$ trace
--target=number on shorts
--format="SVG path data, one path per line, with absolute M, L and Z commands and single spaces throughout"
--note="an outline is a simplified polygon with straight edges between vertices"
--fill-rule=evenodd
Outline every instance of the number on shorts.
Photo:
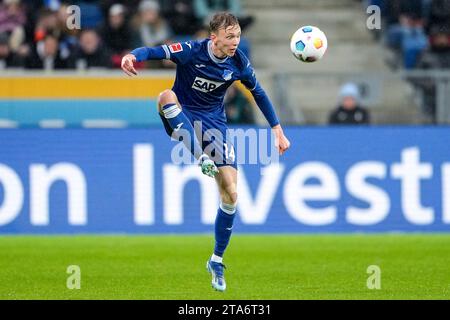
M 228 146 L 225 142 L 224 145 L 225 159 L 230 160 L 233 162 L 235 161 L 235 153 L 234 148 L 231 144 L 231 148 L 228 148 Z

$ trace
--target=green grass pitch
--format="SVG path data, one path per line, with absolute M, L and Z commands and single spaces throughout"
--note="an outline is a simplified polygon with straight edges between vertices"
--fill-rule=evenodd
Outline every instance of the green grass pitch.
M 212 235 L 198 235 L 100 236 L 0 236 L 0 299 L 277 299 L 450 299 L 450 234 L 434 234 L 320 235 L 244 235 L 234 234 L 225 257 L 227 289 L 224 293 L 214 291 L 210 285 L 210 277 L 205 268 L 205 263 L 212 250 L 213 240 Z M 66 272 L 69 265 L 78 265 L 81 270 L 81 289 L 69 290 L 66 286 L 67 278 L 71 275 Z M 381 289 L 367 289 L 367 267 L 376 264 L 381 270 Z

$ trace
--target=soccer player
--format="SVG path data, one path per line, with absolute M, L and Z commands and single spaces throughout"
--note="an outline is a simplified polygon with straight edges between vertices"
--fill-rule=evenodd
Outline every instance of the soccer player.
M 175 84 L 172 89 L 163 91 L 158 98 L 158 112 L 169 136 L 180 139 L 182 129 L 189 134 L 183 136 L 183 143 L 197 160 L 204 174 L 216 178 L 221 200 L 215 223 L 215 244 L 214 251 L 206 266 L 212 277 L 212 287 L 219 291 L 224 291 L 226 287 L 224 275 L 223 255 L 231 236 L 237 201 L 237 168 L 233 145 L 226 140 L 227 125 L 223 101 L 227 89 L 234 81 L 239 80 L 250 90 L 255 100 L 271 127 L 275 138 L 275 144 L 281 156 L 291 144 L 285 136 L 272 104 L 256 79 L 254 71 L 248 59 L 238 48 L 241 32 L 237 18 L 228 12 L 214 14 L 210 23 L 210 38 L 200 41 L 191 41 L 149 48 L 150 47 L 137 48 L 122 58 L 122 69 L 130 76 L 137 75 L 133 63 L 148 60 L 169 59 L 177 64 Z M 194 128 L 199 121 L 201 125 L 202 136 L 212 129 L 220 132 L 224 139 L 197 139 Z M 210 143 L 215 145 L 210 155 L 207 151 Z

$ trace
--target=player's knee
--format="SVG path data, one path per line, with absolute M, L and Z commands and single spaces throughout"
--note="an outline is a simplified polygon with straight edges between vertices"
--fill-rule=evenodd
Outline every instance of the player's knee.
M 235 205 L 237 204 L 238 196 L 236 192 L 235 192 L 231 194 L 230 193 L 230 198 L 231 202 Z
M 238 196 L 237 192 L 233 191 L 225 191 L 222 195 L 222 202 L 233 205 L 236 205 L 238 197 Z
M 172 90 L 168 89 L 160 93 L 160 94 L 158 97 L 158 111 L 161 112 L 161 108 L 166 105 L 171 104 L 177 104 L 177 99 L 176 95 Z

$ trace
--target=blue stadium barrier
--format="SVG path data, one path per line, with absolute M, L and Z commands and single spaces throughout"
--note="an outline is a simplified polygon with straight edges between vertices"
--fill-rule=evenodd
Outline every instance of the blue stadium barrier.
M 202 176 L 195 165 L 187 166 L 173 164 L 170 155 L 177 143 L 169 139 L 161 128 L 147 129 L 66 129 L 62 130 L 16 129 L 0 129 L 0 234 L 140 233 L 195 233 L 212 232 L 218 199 L 213 179 Z M 450 232 L 450 150 L 448 141 L 450 127 L 308 128 L 290 127 L 285 130 L 293 146 L 280 160 L 280 164 L 258 165 L 244 165 L 239 168 L 239 203 L 235 228 L 236 233 L 305 233 L 330 232 Z
M 156 109 L 156 101 L 149 99 L 126 99 L 104 100 L 85 99 L 69 100 L 47 100 L 0 100 L 0 119 L 8 119 L 18 123 L 20 127 L 38 127 L 41 121 L 49 119 L 58 119 L 64 121 L 67 127 L 81 127 L 83 120 L 90 119 L 108 119 L 121 120 L 126 122 L 133 127 L 144 127 L 150 125 L 160 124 L 161 120 L 155 111 Z

